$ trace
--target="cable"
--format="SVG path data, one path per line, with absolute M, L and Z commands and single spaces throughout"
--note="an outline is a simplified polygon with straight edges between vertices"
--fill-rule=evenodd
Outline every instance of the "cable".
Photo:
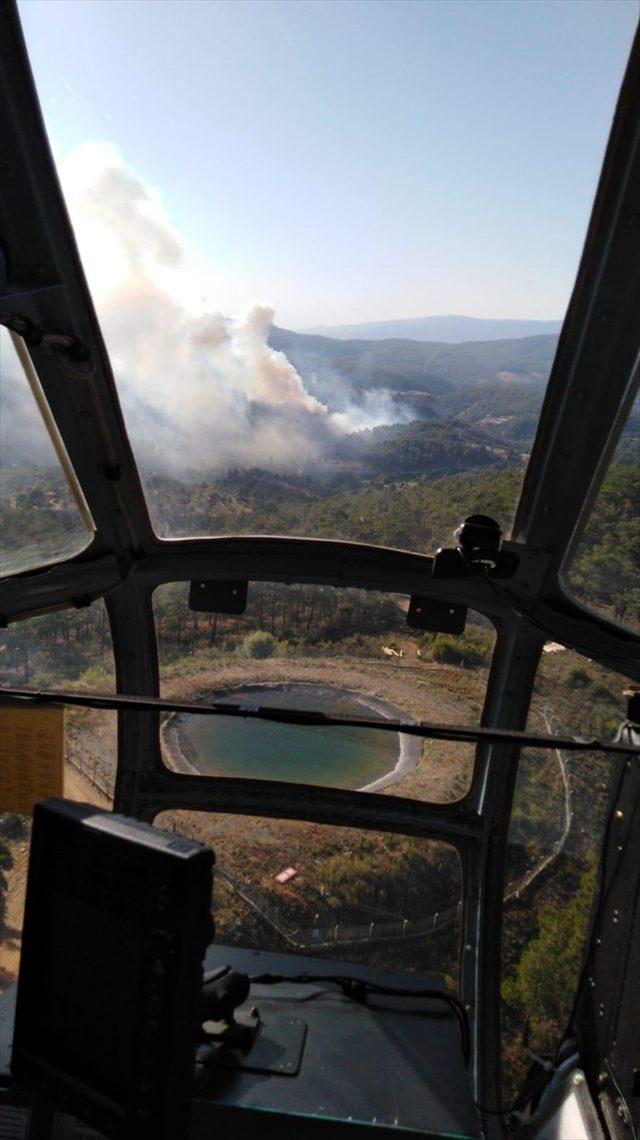
M 364 1004 L 368 995 L 408 998 L 424 998 L 442 1001 L 447 1005 L 456 1018 L 459 1027 L 465 1064 L 468 1065 L 470 1057 L 470 1034 L 467 1013 L 461 1001 L 450 994 L 438 989 L 418 989 L 386 986 L 347 975 L 312 975 L 304 973 L 299 975 L 264 974 L 250 976 L 251 985 L 272 985 L 285 983 L 311 985 L 321 982 L 338 986 L 346 997 Z
M 428 998 L 443 1001 L 456 1016 L 460 1032 L 465 1065 L 468 1065 L 470 1057 L 470 1034 L 467 1013 L 462 1003 L 452 995 L 436 989 L 417 989 L 385 986 L 346 975 L 316 975 L 304 974 L 287 976 L 275 974 L 263 974 L 250 977 L 251 984 L 266 985 L 286 983 L 297 984 L 312 984 L 320 982 L 337 985 L 346 997 L 365 1003 L 367 995 L 399 997 Z M 491 1109 L 476 1101 L 474 1105 L 480 1111 L 488 1115 L 507 1117 L 521 1108 L 525 1102 L 523 1095 L 529 1100 L 536 1095 L 549 1079 L 546 1071 L 532 1089 L 523 1090 L 511 1105 L 495 1109 Z M 306 1001 L 319 997 L 324 991 L 315 991 L 314 993 L 298 1000 Z
M 423 721 L 410 721 L 336 716 L 307 710 L 213 703 L 209 705 L 151 697 L 120 694 L 112 696 L 63 690 L 34 690 L 0 686 L 0 699 L 26 701 L 38 704 L 54 703 L 103 709 L 120 709 L 156 712 L 176 712 L 197 715 L 213 715 L 305 726 L 335 726 L 341 728 L 355 728 L 396 733 L 430 739 L 474 744 L 483 740 L 504 744 L 512 743 L 525 747 L 582 752 L 600 751 L 604 753 L 631 754 L 640 752 L 640 745 L 623 746 L 594 739 L 566 738 L 507 729 L 435 724 Z
M 489 1108 L 478 1101 L 474 1101 L 474 1105 L 478 1110 L 487 1115 L 495 1116 L 508 1117 L 515 1113 L 519 1112 L 542 1091 L 549 1081 L 549 1070 L 545 1070 L 538 1080 L 530 1087 L 524 1087 L 518 1094 L 513 1102 L 508 1106 L 503 1106 L 499 1108 Z M 555 1065 L 552 1070 L 555 1072 Z

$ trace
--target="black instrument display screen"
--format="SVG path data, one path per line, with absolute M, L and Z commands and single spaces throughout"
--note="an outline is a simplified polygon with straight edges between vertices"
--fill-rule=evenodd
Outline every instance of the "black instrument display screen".
M 209 936 L 213 853 L 201 844 L 100 809 L 59 799 L 35 805 L 12 1061 L 13 1073 L 33 1088 L 44 1088 L 56 1107 L 69 1110 L 108 1135 L 154 1140 L 178 1137 L 189 1110 L 200 1009 L 203 958 Z

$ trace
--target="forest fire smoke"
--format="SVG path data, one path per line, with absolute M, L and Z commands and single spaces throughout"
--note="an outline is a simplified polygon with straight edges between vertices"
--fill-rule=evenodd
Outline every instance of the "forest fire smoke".
M 320 455 L 327 442 L 353 429 L 347 413 L 334 414 L 307 390 L 299 374 L 283 353 L 271 349 L 267 339 L 275 312 L 266 304 L 252 303 L 234 320 L 209 309 L 196 294 L 185 246 L 171 226 L 156 192 L 128 168 L 117 151 L 106 144 L 87 142 L 77 147 L 62 163 L 62 179 L 84 265 L 106 339 L 134 447 L 142 462 L 172 466 L 197 465 L 208 469 L 230 465 L 302 465 Z M 361 408 L 357 427 L 366 426 L 367 414 Z

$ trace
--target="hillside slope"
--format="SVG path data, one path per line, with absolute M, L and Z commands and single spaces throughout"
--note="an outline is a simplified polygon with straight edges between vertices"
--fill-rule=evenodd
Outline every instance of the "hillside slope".
M 557 343 L 557 336 L 547 335 L 519 339 L 459 344 L 429 343 L 406 339 L 395 339 L 380 341 L 354 340 L 334 340 L 327 337 L 298 334 L 274 326 L 268 335 L 271 347 L 284 352 L 297 369 L 309 390 L 329 403 L 339 387 L 350 387 L 355 394 L 372 389 L 386 389 L 394 392 L 410 390 L 440 395 L 457 387 L 488 383 L 526 382 L 542 387 L 548 379 Z

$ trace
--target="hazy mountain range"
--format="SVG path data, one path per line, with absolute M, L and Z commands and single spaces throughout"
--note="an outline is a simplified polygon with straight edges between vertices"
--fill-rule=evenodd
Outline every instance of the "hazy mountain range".
M 558 337 L 550 334 L 507 340 L 468 342 L 458 344 L 430 342 L 406 339 L 366 340 L 355 339 L 339 340 L 314 334 L 301 334 L 274 327 L 269 332 L 269 342 L 272 347 L 283 351 L 302 377 L 308 390 L 331 407 L 337 395 L 336 389 L 410 391 L 436 394 L 478 384 L 524 382 L 542 386 L 546 384 L 553 360 Z
M 347 325 L 315 327 L 299 331 L 305 333 L 322 335 L 336 339 L 354 339 L 377 340 L 396 338 L 457 344 L 467 341 L 483 341 L 511 339 L 558 333 L 562 322 L 558 320 L 479 319 L 467 316 L 444 315 Z

